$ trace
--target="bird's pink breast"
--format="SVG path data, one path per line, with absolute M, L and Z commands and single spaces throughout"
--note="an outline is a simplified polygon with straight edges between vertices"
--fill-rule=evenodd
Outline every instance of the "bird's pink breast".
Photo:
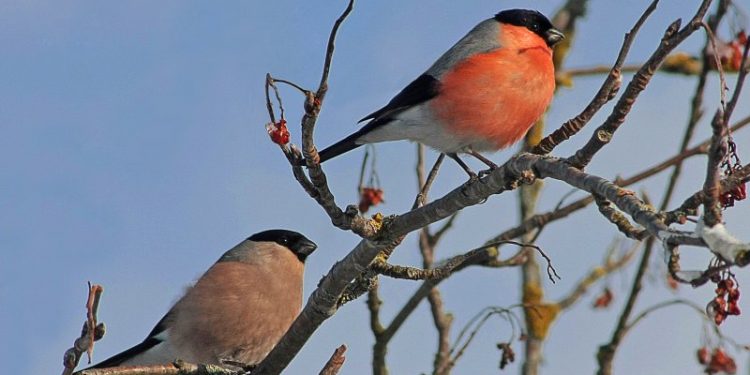
M 456 67 L 441 78 L 441 94 L 430 103 L 436 116 L 443 124 L 447 132 L 456 137 L 464 139 L 468 145 L 478 151 L 482 149 L 500 149 L 506 147 L 520 139 L 544 112 L 549 104 L 555 89 L 554 69 L 550 50 L 539 37 L 540 42 L 530 47 L 518 48 L 512 45 L 487 53 L 476 55 L 460 63 Z M 510 37 L 529 38 L 528 32 L 504 26 L 504 40 Z M 518 32 L 518 36 L 511 34 Z

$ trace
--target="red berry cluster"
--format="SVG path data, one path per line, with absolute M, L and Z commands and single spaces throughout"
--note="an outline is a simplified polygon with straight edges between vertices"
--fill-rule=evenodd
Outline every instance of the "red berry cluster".
M 723 161 L 721 166 L 724 168 L 724 175 L 728 177 L 733 175 L 734 172 L 742 168 L 742 164 L 737 153 L 737 148 L 736 144 L 730 137 L 728 144 L 728 151 L 727 158 Z M 722 193 L 719 197 L 719 201 L 724 209 L 734 206 L 735 201 L 743 200 L 747 198 L 746 184 L 744 182 L 739 184 L 729 191 Z
M 706 52 L 711 56 L 718 56 L 720 64 L 725 71 L 738 72 L 741 67 L 744 46 L 747 41 L 747 35 L 744 31 L 740 31 L 736 35 L 734 39 L 728 42 L 717 39 L 715 47 L 711 46 Z M 709 59 L 709 63 L 713 69 L 717 69 L 716 60 L 712 58 Z
M 739 288 L 735 281 L 731 278 L 727 277 L 718 281 L 717 286 L 715 290 L 716 296 L 707 306 L 707 312 L 709 316 L 713 318 L 716 325 L 720 325 L 729 315 L 740 315 L 741 312 L 738 303 L 740 296 Z
M 717 347 L 710 353 L 708 347 L 701 347 L 697 352 L 698 360 L 700 364 L 705 366 L 705 372 L 708 374 L 714 374 L 720 372 L 728 374 L 735 374 L 737 370 L 737 366 L 733 358 L 727 354 L 721 347 Z
M 287 128 L 285 119 L 281 119 L 275 123 L 270 123 L 265 126 L 271 139 L 275 143 L 279 145 L 283 146 L 289 143 L 290 138 L 290 134 Z
M 383 202 L 383 197 L 384 193 L 382 189 L 379 188 L 369 187 L 362 188 L 360 196 L 359 209 L 361 213 L 367 212 L 371 208 L 369 207 L 375 206 Z
M 729 43 L 730 47 L 732 51 L 731 55 L 726 63 L 731 71 L 739 71 L 741 67 L 743 52 L 743 48 L 747 41 L 747 35 L 744 31 L 740 31 L 736 36 L 736 38 Z M 724 65 L 725 63 L 723 60 L 722 62 Z
M 735 201 L 743 200 L 747 198 L 746 183 L 741 183 L 732 189 L 720 195 L 719 200 L 723 208 L 726 208 L 734 206 Z

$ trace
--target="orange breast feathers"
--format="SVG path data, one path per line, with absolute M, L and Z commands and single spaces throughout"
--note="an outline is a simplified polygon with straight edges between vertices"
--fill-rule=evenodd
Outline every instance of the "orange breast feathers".
M 554 69 L 551 50 L 542 38 L 525 28 L 506 24 L 501 26 L 498 37 L 503 48 L 487 53 L 478 54 L 458 64 L 441 78 L 441 94 L 431 102 L 432 108 L 451 134 L 464 140 L 476 151 L 503 149 L 520 139 L 544 112 L 549 104 L 555 89 Z

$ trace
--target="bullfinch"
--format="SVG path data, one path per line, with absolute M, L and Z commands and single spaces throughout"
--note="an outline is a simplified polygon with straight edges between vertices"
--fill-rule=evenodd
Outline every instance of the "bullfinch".
M 369 120 L 361 129 L 319 153 L 321 163 L 364 144 L 405 139 L 421 143 L 446 154 L 456 160 L 469 174 L 474 175 L 456 154 L 469 153 L 492 167 L 496 166 L 477 152 L 494 151 L 507 147 L 522 138 L 549 105 L 555 88 L 555 78 L 551 47 L 563 39 L 564 35 L 553 27 L 549 20 L 542 14 L 534 10 L 513 9 L 503 11 L 480 23 L 439 58 L 429 69 L 408 85 L 382 108 L 364 117 L 360 122 Z
M 273 348 L 290 326 L 301 310 L 304 262 L 317 246 L 302 234 L 286 230 L 267 230 L 253 235 L 223 254 L 175 304 L 159 322 L 143 342 L 98 364 L 91 368 L 167 364 L 179 359 L 194 363 L 213 364 L 239 363 L 249 366 L 257 365 Z

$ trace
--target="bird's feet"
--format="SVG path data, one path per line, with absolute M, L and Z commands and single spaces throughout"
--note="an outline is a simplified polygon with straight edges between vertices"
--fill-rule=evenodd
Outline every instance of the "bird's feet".
M 490 174 L 499 167 L 497 167 L 497 166 L 495 167 L 491 167 L 487 169 L 479 171 L 478 176 L 478 178 L 481 178 Z
M 446 155 L 453 159 L 467 174 L 469 177 L 469 181 L 470 183 L 475 181 L 479 179 L 479 176 L 466 164 L 458 157 L 456 153 L 446 153 Z
M 475 151 L 471 150 L 470 149 L 467 153 L 472 156 L 479 160 L 485 164 L 489 167 L 489 170 L 493 170 L 498 168 L 498 165 L 494 163 L 494 162 Z
M 477 178 L 481 178 L 491 173 L 499 167 L 499 166 L 489 159 L 485 157 L 477 152 L 470 149 L 467 153 L 479 160 L 488 166 L 489 168 L 485 170 L 480 171 Z

